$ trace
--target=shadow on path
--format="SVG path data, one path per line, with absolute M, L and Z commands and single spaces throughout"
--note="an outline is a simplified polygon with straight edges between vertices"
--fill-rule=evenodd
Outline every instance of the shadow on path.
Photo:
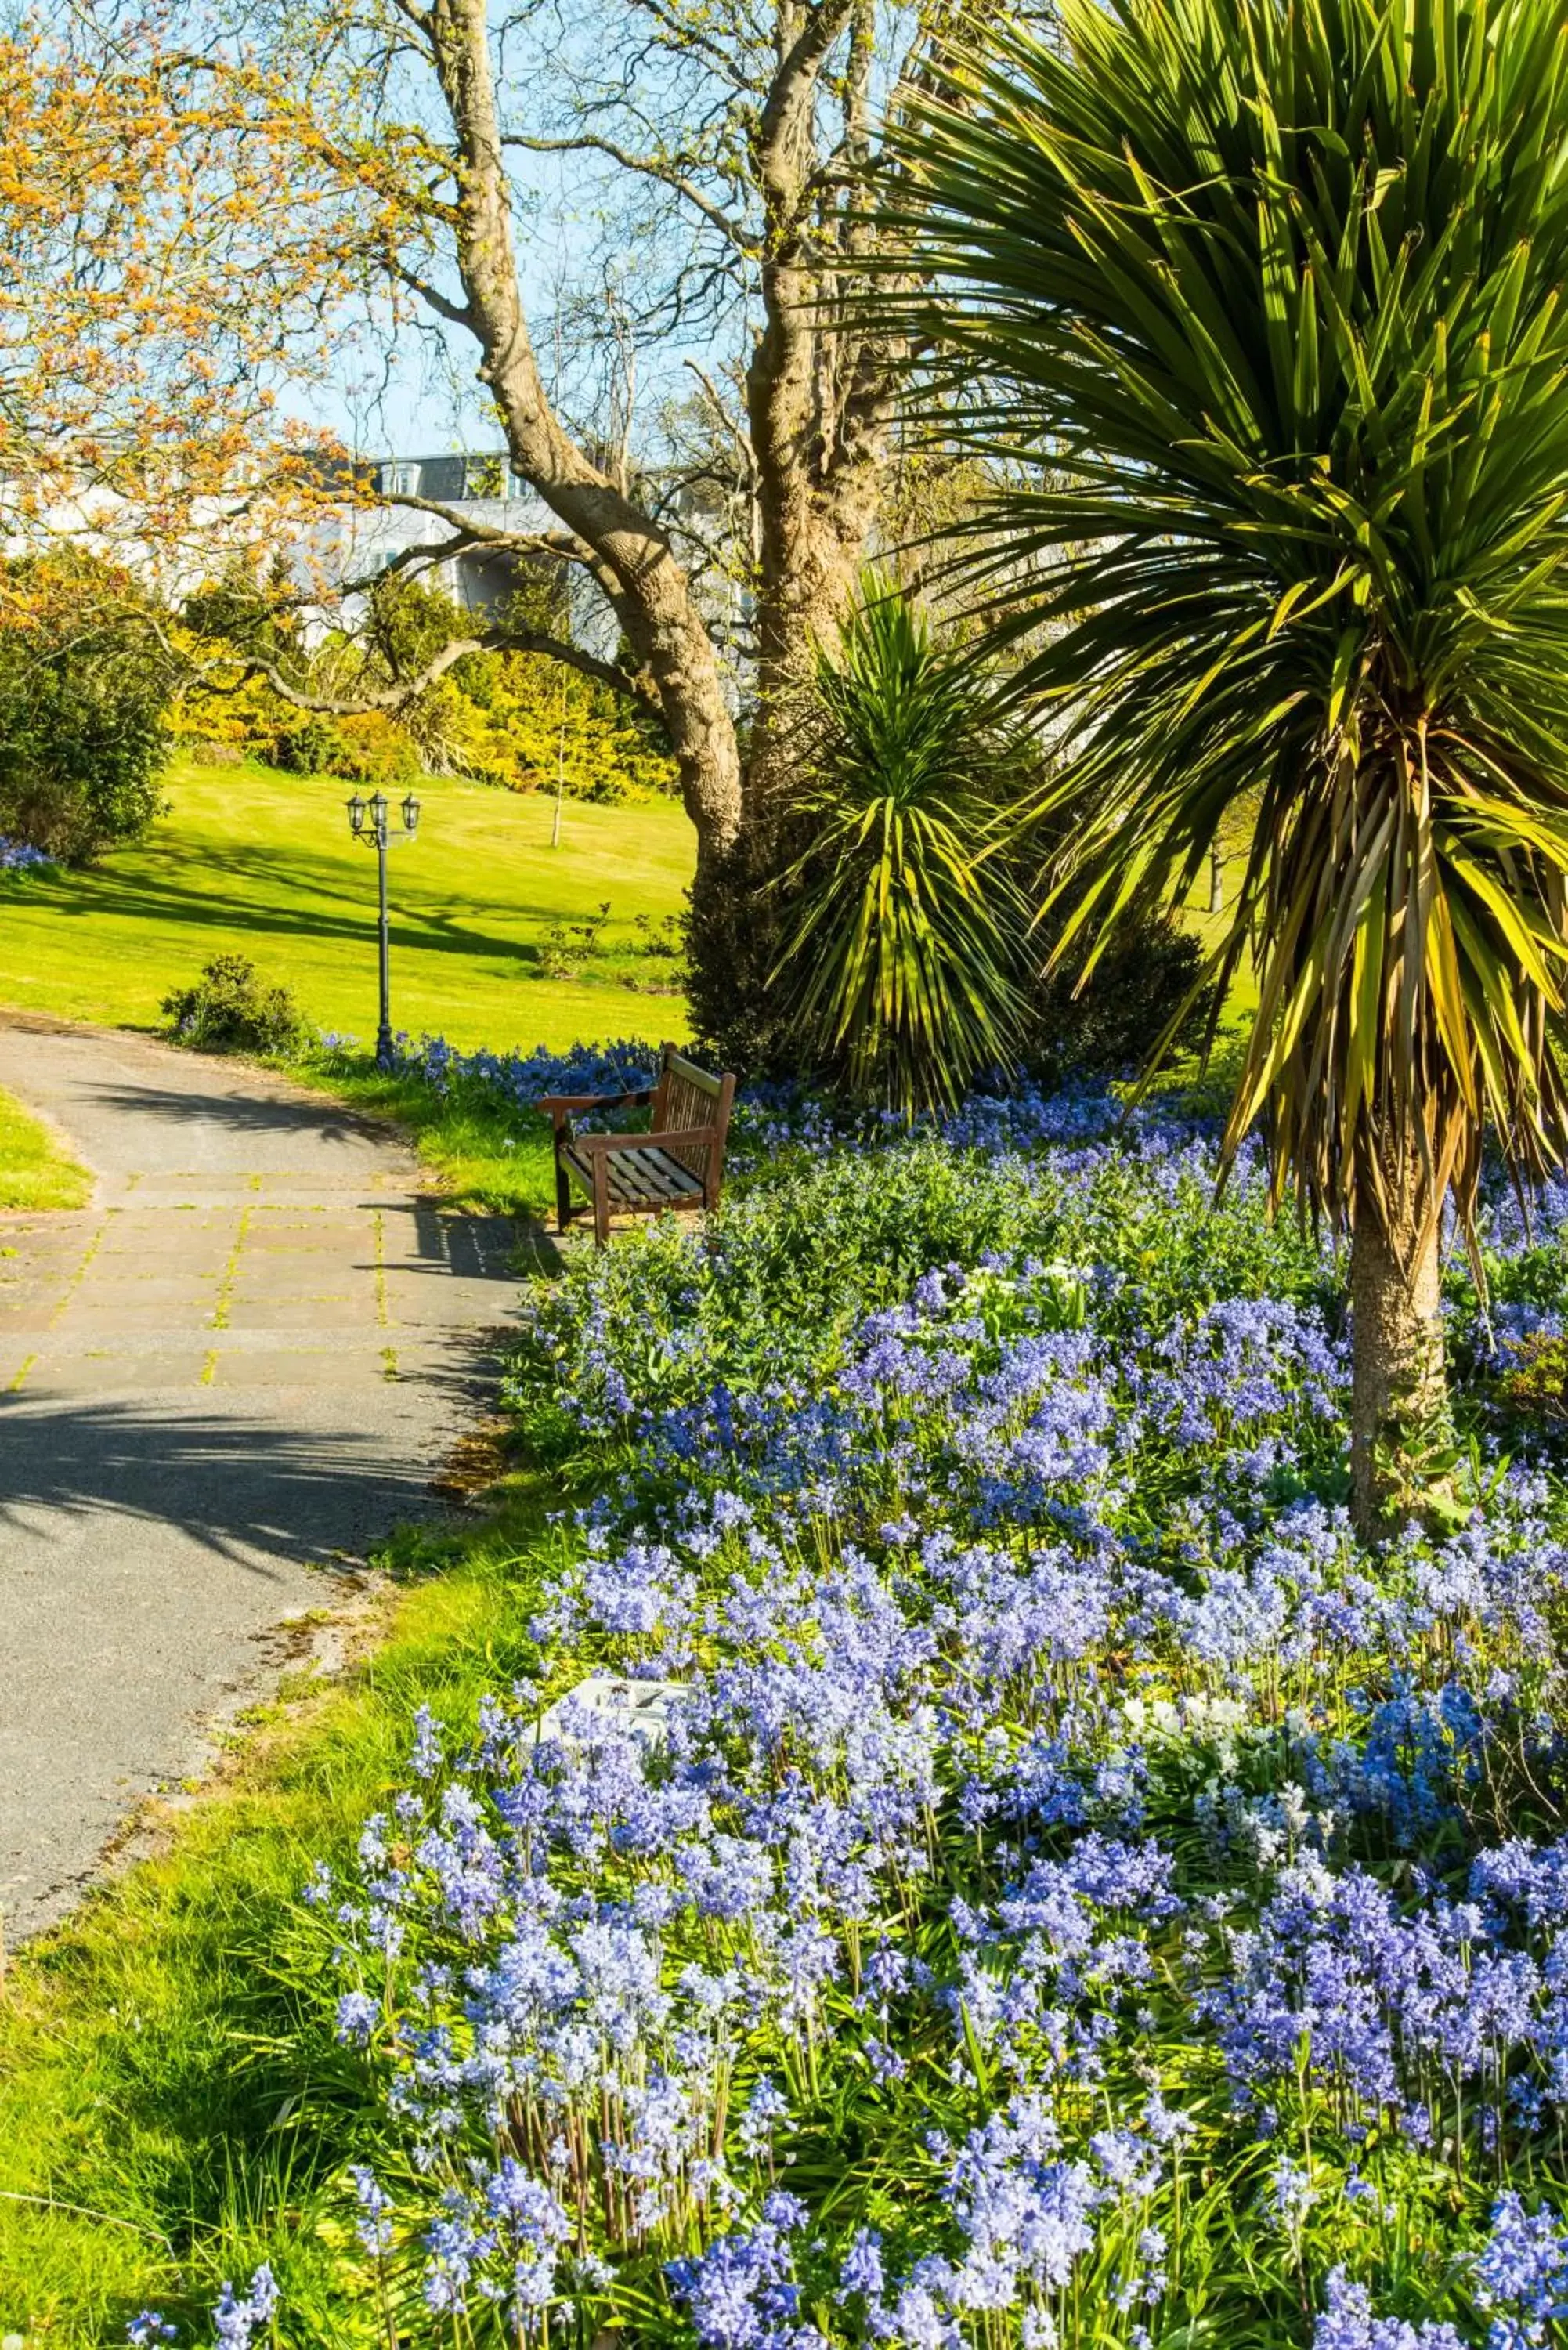
M 276 1631 L 321 1609 L 395 1527 L 441 1506 L 432 1484 L 493 1380 L 498 1343 L 517 1311 L 519 1231 L 507 1218 L 466 1216 L 421 1191 L 416 1160 L 383 1123 L 245 1066 L 223 1067 L 140 1038 L 30 1020 L 0 1024 L 0 1081 L 58 1125 L 99 1178 L 96 1206 L 60 1224 L 35 1219 L 5 1226 L 7 1261 L 0 1275 L 0 1900 L 8 1938 L 31 1933 L 69 1908 L 105 1846 L 145 1792 L 202 1763 L 202 1724 L 271 1678 L 285 1656 Z
M 328 1402 L 317 1424 L 221 1410 L 169 1412 L 166 1401 L 131 1402 L 45 1394 L 11 1406 L 0 1418 L 0 1534 L 25 1526 L 38 1512 L 65 1519 L 125 1521 L 177 1528 L 213 1553 L 265 1578 L 267 1561 L 321 1564 L 358 1547 L 424 1503 L 432 1463 L 345 1423 L 349 1412 Z M 412 1383 L 426 1405 L 438 1386 L 448 1403 L 471 1394 L 478 1367 L 476 1363 Z M 110 1547 L 120 1538 L 106 1524 L 103 1540 Z
M 397 1145 L 385 1120 L 377 1121 L 334 1102 L 327 1095 L 299 1101 L 256 1092 L 162 1088 L 136 1082 L 116 1087 L 95 1086 L 85 1091 L 83 1099 L 109 1113 L 159 1118 L 187 1126 L 195 1121 L 211 1122 L 246 1137 L 295 1135 L 329 1143 L 358 1142 L 383 1151 Z M 200 1073 L 201 1062 L 192 1060 L 193 1075 Z

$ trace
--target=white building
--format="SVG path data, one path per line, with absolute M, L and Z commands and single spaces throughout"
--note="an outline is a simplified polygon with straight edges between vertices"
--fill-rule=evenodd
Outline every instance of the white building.
M 418 549 L 430 548 L 432 560 L 402 564 L 408 577 L 448 598 L 480 620 L 501 610 L 523 576 L 556 577 L 562 598 L 558 625 L 570 642 L 605 660 L 617 658 L 619 630 L 614 616 L 583 565 L 550 553 L 543 541 L 562 536 L 562 525 L 537 494 L 509 474 L 501 453 L 461 453 L 366 459 L 358 500 L 311 523 L 294 546 L 283 549 L 284 562 L 302 588 L 322 598 L 306 619 L 306 636 L 317 636 L 363 618 L 363 598 L 337 592 L 349 584 L 368 584 Z M 468 528 L 479 542 L 451 555 L 436 555 Z M 497 533 L 523 544 L 486 546 L 486 533 Z M 377 503 L 364 503 L 368 488 Z
M 458 453 L 368 460 L 364 470 L 379 501 L 372 505 L 358 504 L 312 524 L 299 545 L 284 552 L 286 561 L 303 585 L 317 585 L 330 593 L 351 582 L 368 582 L 421 547 L 439 548 L 468 527 L 477 535 L 492 532 L 535 540 L 558 526 L 538 496 L 507 477 L 502 456 Z M 543 558 L 538 552 L 478 545 L 430 564 L 406 567 L 421 584 L 447 595 L 462 608 L 480 614 L 493 612 L 506 601 L 522 569 L 536 569 Z M 397 501 L 416 498 L 443 510 L 438 514 Z

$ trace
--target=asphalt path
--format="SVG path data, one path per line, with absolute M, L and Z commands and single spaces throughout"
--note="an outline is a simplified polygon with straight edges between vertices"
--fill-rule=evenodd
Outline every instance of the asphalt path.
M 421 1194 L 417 1161 L 387 1130 L 267 1074 L 130 1036 L 0 1014 L 0 1086 L 49 1119 L 97 1179 L 92 1206 L 66 1215 L 0 1214 L 0 1930 L 11 1944 L 67 1911 L 143 1797 L 200 1766 L 214 1725 L 275 1675 L 305 1616 L 337 1603 L 373 1543 L 430 1505 L 430 1482 L 472 1415 L 518 1295 L 511 1225 L 457 1214 Z

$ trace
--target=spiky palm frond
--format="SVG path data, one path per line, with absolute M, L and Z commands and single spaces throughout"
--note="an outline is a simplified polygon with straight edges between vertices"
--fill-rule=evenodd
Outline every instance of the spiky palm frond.
M 1199 877 L 1221 826 L 1242 815 L 1250 846 L 1218 974 L 1256 954 L 1261 991 L 1228 1142 L 1267 1109 L 1281 1182 L 1293 1171 L 1314 1206 L 1343 1221 L 1359 1195 L 1386 1213 L 1387 1170 L 1418 1154 L 1428 1217 L 1449 1180 L 1469 1217 L 1487 1119 L 1525 1172 L 1561 1156 L 1568 1133 L 1564 1045 L 1568 800 L 1568 37 L 1559 0 L 1063 0 L 1060 44 L 1003 35 L 958 62 L 910 126 L 905 161 L 925 206 L 919 229 L 943 302 L 924 319 L 953 353 L 976 445 L 1034 452 L 1039 483 L 998 493 L 972 559 L 1021 647 L 1021 688 L 1058 711 L 1065 752 L 1047 806 L 1073 827 L 1064 876 L 1077 936 L 1091 936 L 1141 890 L 1180 900 Z
M 902 1111 L 955 1097 L 972 1075 L 1012 1057 L 1021 1020 L 1020 977 L 1029 910 L 997 854 L 1002 816 L 1025 786 L 1027 751 L 1017 735 L 987 716 L 981 678 L 971 652 L 938 645 L 924 617 L 894 585 L 872 574 L 834 650 L 819 651 L 815 682 L 818 716 L 808 785 L 799 806 L 812 843 L 785 881 L 799 898 L 779 977 L 794 990 L 797 1017 L 825 1059 L 843 1061 L 857 1092 L 879 1094 Z

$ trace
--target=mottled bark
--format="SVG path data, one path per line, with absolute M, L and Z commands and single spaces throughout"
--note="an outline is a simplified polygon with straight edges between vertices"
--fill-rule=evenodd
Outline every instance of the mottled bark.
M 861 170 L 868 156 L 870 86 L 876 54 L 875 18 L 868 0 L 821 0 L 810 10 L 786 2 L 778 11 L 778 68 L 753 141 L 753 164 L 765 211 L 762 275 L 763 326 L 747 369 L 748 429 L 753 460 L 758 544 L 756 705 L 745 782 L 746 822 L 764 826 L 788 795 L 800 763 L 800 728 L 815 645 L 829 643 L 851 603 L 877 515 L 891 409 L 895 353 L 844 302 L 867 258 L 854 209 L 826 221 L 818 213 L 824 161 L 815 144 L 818 82 L 836 40 L 851 36 L 845 78 L 846 143 L 837 166 Z
M 713 645 L 668 532 L 636 505 L 565 431 L 545 394 L 521 302 L 508 183 L 491 67 L 485 0 L 438 0 L 426 19 L 433 60 L 456 136 L 459 194 L 453 224 L 467 325 L 483 351 L 480 375 L 495 397 L 513 462 L 585 550 L 663 717 L 699 843 L 699 868 L 715 866 L 733 845 L 742 818 L 739 744 Z
M 1354 1514 L 1359 1530 L 1368 1538 L 1386 1530 L 1394 1503 L 1409 1490 L 1413 1444 L 1444 1412 L 1448 1393 L 1441 1311 L 1439 1220 L 1414 1144 L 1400 1162 L 1385 1166 L 1386 1220 L 1376 1212 L 1369 1185 L 1363 1185 L 1352 1239 L 1350 1274 L 1353 1337 L 1351 1450 Z
M 829 498 L 801 478 L 783 481 L 774 497 L 761 497 L 762 539 L 765 551 L 757 605 L 756 710 L 745 774 L 744 800 L 747 823 L 765 823 L 786 801 L 798 777 L 815 647 L 831 645 L 854 599 L 876 511 L 876 481 L 871 477 L 863 498 L 847 497 L 841 484 Z

